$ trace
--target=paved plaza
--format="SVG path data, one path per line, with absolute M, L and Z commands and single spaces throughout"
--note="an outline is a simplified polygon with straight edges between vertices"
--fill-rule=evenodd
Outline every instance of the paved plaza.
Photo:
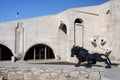
M 120 76 L 120 68 L 119 64 L 116 68 L 116 66 L 112 66 L 112 68 L 110 69 L 106 69 L 104 68 L 105 64 L 103 63 L 99 63 L 95 65 L 91 68 L 85 68 L 84 66 L 78 67 L 74 67 L 74 63 L 70 63 L 64 62 L 56 61 L 52 62 L 51 60 L 49 64 L 49 61 L 44 62 L 42 61 L 21 61 L 13 63 L 14 62 L 6 61 L 2 61 L 4 62 L 0 62 L 0 80 L 119 80 Z M 117 63 L 120 61 L 114 61 Z

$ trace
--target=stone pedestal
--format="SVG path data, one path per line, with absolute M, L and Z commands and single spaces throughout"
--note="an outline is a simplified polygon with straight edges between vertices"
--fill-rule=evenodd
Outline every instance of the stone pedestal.
M 11 58 L 11 62 L 15 62 L 15 57 L 13 55 Z

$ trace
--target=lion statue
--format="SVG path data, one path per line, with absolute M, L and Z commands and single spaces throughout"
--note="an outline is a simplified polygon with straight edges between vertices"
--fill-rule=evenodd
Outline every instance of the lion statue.
M 110 60 L 107 55 L 103 54 L 95 53 L 91 54 L 88 52 L 89 51 L 85 49 L 85 48 L 77 46 L 73 46 L 71 50 L 71 57 L 74 57 L 75 54 L 78 60 L 79 60 L 77 64 L 74 66 L 79 67 L 82 61 L 83 62 L 87 61 L 86 67 L 88 68 L 92 67 L 92 64 L 96 64 L 97 60 L 99 62 L 104 62 L 108 65 L 104 67 L 107 68 L 111 68 L 111 64 L 112 65 Z M 101 57 L 103 56 L 106 58 Z

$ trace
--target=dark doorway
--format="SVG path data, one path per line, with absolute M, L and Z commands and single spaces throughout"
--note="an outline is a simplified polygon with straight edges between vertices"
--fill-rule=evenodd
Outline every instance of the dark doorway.
M 42 44 L 39 44 L 32 46 L 27 52 L 25 56 L 24 60 L 34 60 L 47 59 L 54 59 L 55 57 L 52 49 L 46 45 Z
M 11 58 L 13 55 L 10 49 L 5 46 L 1 44 L 0 45 L 0 61 L 9 60 L 11 60 Z

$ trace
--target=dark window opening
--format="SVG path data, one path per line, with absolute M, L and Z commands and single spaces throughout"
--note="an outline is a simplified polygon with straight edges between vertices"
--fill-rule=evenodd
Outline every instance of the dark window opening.
M 10 49 L 5 46 L 1 44 L 0 45 L 0 61 L 11 60 L 11 58 L 13 55 Z
M 106 14 L 109 14 L 110 12 L 110 10 L 107 10 Z
M 79 18 L 77 18 L 74 23 L 81 23 L 82 25 L 83 21 L 83 20 Z
M 42 44 L 37 44 L 39 45 L 36 45 L 30 48 L 27 52 L 25 56 L 24 60 L 34 60 L 47 59 L 54 59 L 55 57 L 52 49 L 46 45 Z
M 67 34 L 67 28 L 65 24 L 61 24 L 59 28 L 66 34 Z

